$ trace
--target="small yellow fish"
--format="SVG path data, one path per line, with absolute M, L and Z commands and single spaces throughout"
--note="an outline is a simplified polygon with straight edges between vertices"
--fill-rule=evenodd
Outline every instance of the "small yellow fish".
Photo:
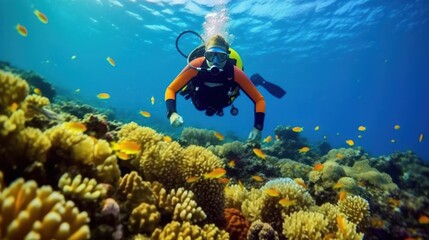
M 34 88 L 33 92 L 38 95 L 42 95 L 42 92 L 40 88 Z
M 129 155 L 123 152 L 116 152 L 116 155 L 119 159 L 124 160 L 128 160 L 132 158 L 131 155 Z
M 364 126 L 359 126 L 358 129 L 360 131 L 366 131 L 366 127 Z
M 337 182 L 337 184 L 336 182 L 333 186 L 333 189 L 340 189 L 344 187 L 344 184 L 342 183 Z
M 314 130 L 317 131 L 321 130 L 320 129 L 320 126 L 315 126 Z
M 258 182 L 263 182 L 264 180 L 261 176 L 255 175 L 251 176 L 252 179 Z
M 284 207 L 291 206 L 292 206 L 296 204 L 296 200 L 290 200 L 290 199 L 286 197 L 287 198 L 281 198 L 283 199 L 279 200 L 279 204 Z
M 270 135 L 265 138 L 263 140 L 264 143 L 268 143 L 272 141 L 272 136 Z
M 419 136 L 419 142 L 422 142 L 424 138 L 424 136 L 422 132 Z
M 426 215 L 422 215 L 418 218 L 418 222 L 421 224 L 429 224 L 429 217 Z
M 342 191 L 339 193 L 339 197 L 338 200 L 340 201 L 344 200 L 347 196 L 347 192 L 346 191 Z
M 354 146 L 354 141 L 350 139 L 349 139 L 345 141 L 347 142 L 346 143 L 350 146 Z
M 164 136 L 163 139 L 165 142 L 172 142 L 172 138 L 169 136 Z
M 400 125 L 396 124 L 395 126 L 394 124 L 394 129 L 397 130 L 401 129 L 400 128 Z
M 313 168 L 313 171 L 322 171 L 324 167 L 325 166 L 321 163 L 316 163 Z
M 224 136 L 220 133 L 216 131 L 215 130 L 214 134 L 217 139 L 221 141 L 223 141 L 224 140 Z
M 264 160 L 266 159 L 266 155 L 262 152 L 262 150 L 257 148 L 253 148 L 253 150 L 254 154 L 260 158 L 264 159 Z
M 305 129 L 303 127 L 297 126 L 295 127 L 294 128 L 293 126 L 292 131 L 298 133 L 303 131 Z
M 236 164 L 235 161 L 236 160 L 230 160 L 227 165 L 229 166 L 227 167 L 234 168 Z
M 71 60 L 75 60 L 77 58 L 76 55 L 72 55 L 71 58 Z
M 116 64 L 113 58 L 109 57 L 106 58 L 106 59 L 111 66 L 114 67 L 116 66 Z
M 306 153 L 311 149 L 309 147 L 305 146 L 301 148 L 297 151 L 300 153 Z
M 336 218 L 337 224 L 337 226 L 338 230 L 344 234 L 347 232 L 346 220 L 345 217 L 339 214 L 338 214 Z
M 270 196 L 272 197 L 276 197 L 280 196 L 280 192 L 277 190 L 273 188 L 268 188 L 270 189 L 266 189 L 265 192 L 266 193 Z
M 42 23 L 46 24 L 48 23 L 48 19 L 47 16 L 38 10 L 36 8 L 33 13 L 35 14 Z
M 230 181 L 230 179 L 225 177 L 221 177 L 223 178 L 218 178 L 218 182 L 222 184 L 228 184 Z
M 100 99 L 105 100 L 110 98 L 110 94 L 106 93 L 100 93 L 96 96 Z
M 302 178 L 295 178 L 294 181 L 295 183 L 302 187 L 306 189 L 307 187 L 307 186 Z
M 155 103 L 155 99 L 153 95 L 150 100 L 152 105 L 156 104 Z
M 238 185 L 239 185 L 241 190 L 245 190 L 245 187 L 241 180 L 238 180 Z
M 140 144 L 134 141 L 128 140 L 123 140 L 118 143 L 114 142 L 111 143 L 111 146 L 112 150 L 117 151 L 119 151 L 128 154 L 137 154 L 141 152 Z
M 222 168 L 217 168 L 215 169 L 209 173 L 204 174 L 204 178 L 207 179 L 220 178 L 226 174 L 226 170 Z
M 87 129 L 87 128 L 83 123 L 79 122 L 65 122 L 67 123 L 63 123 L 63 124 L 66 128 L 75 132 L 82 133 L 86 131 Z
M 9 110 L 12 112 L 14 112 L 19 108 L 19 104 L 15 102 L 14 102 L 9 106 Z
M 28 35 L 28 31 L 27 31 L 26 27 L 20 24 L 17 24 L 16 27 L 16 29 L 21 36 L 26 37 Z
M 141 116 L 142 114 L 142 116 L 147 118 L 151 117 L 151 114 L 149 112 L 145 111 L 143 111 L 143 110 L 139 112 Z
M 192 183 L 198 181 L 200 177 L 198 176 L 193 176 L 186 179 L 187 184 L 188 183 Z

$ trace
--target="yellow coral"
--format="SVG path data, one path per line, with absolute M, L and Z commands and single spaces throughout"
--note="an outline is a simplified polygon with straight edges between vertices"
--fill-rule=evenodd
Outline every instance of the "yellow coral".
M 88 216 L 86 212 L 79 212 L 72 201 L 65 201 L 64 196 L 58 192 L 52 191 L 51 187 L 45 186 L 38 188 L 37 183 L 31 180 L 26 182 L 21 177 L 0 193 L 0 239 L 10 240 L 19 239 L 90 239 L 90 231 L 88 226 L 89 220 Z
M 252 188 L 248 194 L 246 199 L 242 202 L 241 208 L 243 215 L 251 222 L 262 219 L 261 218 L 262 204 L 262 200 L 261 196 L 262 192 L 258 189 Z
M 162 230 L 158 229 L 153 233 L 151 239 L 155 240 L 168 239 L 192 239 L 201 240 L 205 239 L 222 240 L 229 240 L 229 234 L 223 230 L 219 230 L 216 226 L 212 225 L 204 225 L 203 229 L 196 225 L 193 225 L 188 222 L 181 223 L 174 221 L 165 226 Z
M 325 216 L 325 219 L 328 221 L 328 225 L 327 225 L 329 232 L 335 232 L 337 228 L 336 223 L 336 218 L 339 213 L 340 215 L 340 211 L 338 207 L 337 206 L 330 203 L 325 203 L 320 206 L 321 207 L 316 208 L 316 212 L 318 212 Z
M 106 183 L 116 184 L 120 178 L 121 173 L 118 165 L 116 156 L 115 155 L 111 155 L 105 159 L 105 161 L 96 167 L 97 173 L 98 178 L 102 180 L 105 184 Z
M 18 76 L 11 73 L 0 70 L 0 104 L 1 108 L 10 106 L 13 103 L 19 103 L 23 101 L 29 92 L 29 87 L 26 81 Z M 0 113 L 4 111 L 4 109 L 0 109 Z
M 356 232 L 356 224 L 352 222 L 347 220 L 344 216 L 340 215 L 337 215 L 337 227 L 338 229 L 334 236 L 332 239 L 345 240 L 362 240 L 364 236 L 364 234 L 362 233 Z
M 22 130 L 18 133 L 9 139 L 9 143 L 6 147 L 10 154 L 9 159 L 17 159 L 14 163 L 18 163 L 24 159 L 29 163 L 44 163 L 47 159 L 47 153 L 51 146 L 51 141 L 38 129 L 29 127 Z
M 12 133 L 14 133 L 18 132 L 23 129 L 24 129 L 25 125 L 25 113 L 23 110 L 19 109 L 19 110 L 13 112 L 10 116 L 10 117 L 6 115 L 0 115 L 0 139 L 2 141 L 1 137 L 5 137 Z
M 142 203 L 132 210 L 130 218 L 128 228 L 129 226 L 130 231 L 135 232 L 151 234 L 157 226 L 161 218 L 161 214 L 158 211 L 155 205 L 146 203 L 142 202 L 144 203 Z
M 125 196 L 128 201 L 133 205 L 137 205 L 142 202 L 153 204 L 156 202 L 155 197 L 151 190 L 151 186 L 150 182 L 144 182 L 141 178 L 136 171 L 132 171 L 131 173 L 127 174 L 120 179 L 119 185 L 118 192 Z
M 194 199 L 194 192 L 188 191 L 183 188 L 180 188 L 176 190 L 172 189 L 165 199 L 160 205 L 161 208 L 165 209 L 166 212 L 172 213 L 173 220 L 178 221 L 186 221 L 194 223 L 199 222 L 203 220 L 207 217 L 203 210 L 198 206 Z
M 23 105 L 23 109 L 25 110 L 25 117 L 28 119 L 30 119 L 34 117 L 35 115 L 40 113 L 44 107 L 50 104 L 49 98 L 33 94 L 28 96 L 27 96 Z
M 283 224 L 283 233 L 288 239 L 295 240 L 302 240 L 306 239 L 319 240 L 323 240 L 324 235 L 328 233 L 328 222 L 321 213 L 304 211 L 299 211 L 291 214 L 285 217 Z
M 354 223 L 358 225 L 359 224 L 365 219 L 369 217 L 370 213 L 370 209 L 368 201 L 361 197 L 356 195 L 352 196 L 348 195 L 345 199 L 337 202 L 338 207 L 341 212 L 347 215 L 347 219 Z
M 98 184 L 96 180 L 87 178 L 82 179 L 82 177 L 80 174 L 76 176 L 72 179 L 72 177 L 68 173 L 64 173 L 59 180 L 58 186 L 64 194 L 72 198 L 84 200 L 89 200 L 94 201 L 104 197 L 107 191 L 102 185 Z
M 290 159 L 286 159 L 279 161 L 277 165 L 279 166 L 280 170 L 281 173 L 283 177 L 296 178 L 305 178 L 312 169 L 312 167 L 299 162 L 294 161 Z
M 246 199 L 248 194 L 249 194 L 247 190 L 236 184 L 229 186 L 225 187 L 225 206 L 226 208 L 230 208 L 241 209 L 242 204 Z

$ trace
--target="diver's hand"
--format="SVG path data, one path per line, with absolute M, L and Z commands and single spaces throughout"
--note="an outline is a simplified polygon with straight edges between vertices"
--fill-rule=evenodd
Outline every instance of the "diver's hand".
M 181 126 L 184 122 L 183 118 L 178 114 L 175 112 L 173 113 L 172 113 L 169 119 L 170 120 L 170 124 L 175 127 L 177 127 Z
M 261 131 L 256 128 L 253 128 L 249 135 L 248 140 L 249 141 L 255 142 L 256 141 L 260 141 L 261 137 Z

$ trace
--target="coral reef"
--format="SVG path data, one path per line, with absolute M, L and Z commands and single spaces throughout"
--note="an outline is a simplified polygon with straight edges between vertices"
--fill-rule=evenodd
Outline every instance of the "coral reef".
M 247 233 L 250 226 L 250 224 L 244 217 L 238 209 L 232 208 L 225 208 L 224 213 L 226 221 L 225 230 L 229 233 L 230 237 L 231 240 L 246 240 L 247 238 Z
M 90 201 L 94 201 L 98 200 L 106 195 L 107 189 L 101 185 L 97 183 L 98 182 L 94 179 L 85 178 L 83 180 L 80 174 L 72 178 L 69 173 L 64 173 L 59 180 L 58 186 L 63 194 L 73 199 L 77 199 Z
M 203 129 L 199 129 L 190 127 L 186 127 L 188 128 L 184 128 L 180 136 L 181 142 L 184 146 L 195 145 L 200 146 L 207 147 L 211 145 L 218 145 L 222 143 L 222 140 L 219 140 L 215 135 L 215 131 Z
M 296 240 L 305 239 L 322 239 L 328 232 L 328 221 L 325 219 L 323 214 L 315 212 L 302 211 L 301 211 L 291 213 L 291 214 L 285 217 L 283 225 L 283 234 L 289 239 L 298 239 Z
M 250 240 L 278 240 L 279 238 L 278 233 L 272 228 L 270 224 L 266 223 L 264 223 L 259 220 L 253 221 L 248 231 L 247 239 Z

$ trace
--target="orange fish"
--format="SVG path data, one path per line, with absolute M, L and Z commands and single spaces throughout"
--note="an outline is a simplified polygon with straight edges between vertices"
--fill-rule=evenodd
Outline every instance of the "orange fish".
M 172 138 L 169 136 L 164 136 L 163 139 L 165 142 L 172 142 Z
M 120 151 L 116 152 L 116 155 L 119 159 L 124 160 L 128 160 L 132 158 L 131 156 L 123 152 L 118 152 Z
M 325 166 L 321 163 L 316 163 L 313 168 L 313 171 L 322 171 L 324 167 Z
M 265 138 L 263 140 L 264 143 L 268 143 L 272 141 L 272 136 L 270 135 Z
M 107 57 L 106 59 L 112 67 L 115 67 L 116 65 L 115 61 L 113 61 L 115 60 L 110 57 Z
M 151 100 L 151 104 L 154 105 L 155 103 L 155 99 L 153 95 L 150 100 Z
M 193 176 L 186 179 L 187 184 L 188 183 L 192 183 L 198 181 L 200 177 L 198 176 Z
M 121 141 L 118 143 L 113 142 L 111 145 L 113 150 L 123 152 L 127 154 L 137 154 L 141 152 L 140 144 L 136 143 L 138 142 L 127 140 L 123 140 L 125 141 Z
M 297 126 L 295 127 L 294 128 L 293 126 L 292 131 L 298 133 L 303 131 L 305 129 L 303 127 Z
M 401 129 L 400 128 L 400 125 L 396 124 L 395 126 L 394 124 L 394 129 L 397 130 Z
M 262 150 L 257 148 L 253 148 L 253 150 L 254 154 L 260 158 L 264 159 L 264 160 L 266 159 L 266 155 L 262 152 Z
M 37 9 L 33 11 L 35 12 L 33 12 L 42 23 L 46 24 L 48 23 L 48 19 L 47 16 L 38 10 Z
M 209 173 L 204 174 L 204 178 L 207 179 L 220 178 L 226 174 L 226 170 L 223 168 L 217 168 L 215 169 Z
M 252 179 L 258 182 L 263 182 L 264 180 L 261 176 L 255 175 L 251 176 Z
M 14 102 L 9 106 L 9 110 L 12 112 L 14 112 L 19 108 L 19 104 L 15 102 Z
M 243 184 L 241 180 L 238 180 L 238 185 L 240 186 L 241 190 L 245 190 L 244 184 Z
M 67 122 L 65 123 L 64 124 L 64 125 L 66 128 L 75 132 L 82 133 L 86 131 L 87 129 L 87 128 L 83 123 L 79 122 Z
M 27 31 L 26 27 L 20 24 L 17 24 L 16 27 L 16 29 L 21 36 L 26 37 L 28 35 L 28 31 Z
M 342 191 L 339 193 L 339 197 L 338 200 L 340 201 L 344 200 L 347 196 L 347 192 L 346 191 Z
M 295 177 L 294 182 L 304 188 L 307 188 L 307 186 L 302 178 L 296 178 Z
M 143 110 L 139 112 L 141 116 L 142 114 L 142 116 L 147 118 L 151 117 L 151 114 L 149 112 L 145 111 L 143 111 Z
M 349 146 L 354 146 L 354 141 L 350 139 L 349 139 L 345 141 Z
M 364 126 L 359 126 L 358 129 L 360 131 L 366 131 L 366 127 Z
M 270 196 L 273 197 L 278 197 L 280 194 L 281 193 L 277 190 L 273 188 L 268 188 L 270 189 L 266 189 L 265 192 L 266 193 Z
M 288 206 L 292 206 L 296 204 L 296 200 L 290 200 L 290 199 L 286 197 L 287 198 L 281 198 L 283 199 L 279 200 L 279 204 L 284 207 Z
M 218 181 L 219 183 L 224 184 L 228 184 L 230 181 L 230 179 L 225 177 L 221 177 L 223 178 L 219 178 Z
M 309 147 L 305 146 L 301 148 L 297 151 L 300 153 L 306 153 L 311 149 Z
M 109 97 L 111 96 L 107 93 L 100 93 L 96 96 L 100 99 L 104 99 L 103 100 L 111 98 Z
M 424 138 L 424 136 L 422 132 L 419 136 L 419 142 L 422 142 Z
M 217 139 L 221 141 L 223 141 L 224 140 L 224 136 L 220 133 L 216 131 L 215 130 L 214 134 Z
M 229 161 L 227 165 L 229 166 L 227 167 L 234 168 L 235 166 L 235 160 L 230 160 L 232 161 Z
M 421 224 L 429 224 L 429 217 L 425 215 L 421 215 L 418 219 L 418 222 Z
M 337 215 L 336 219 L 337 223 L 337 226 L 339 230 L 343 233 L 345 233 L 347 231 L 346 226 L 346 219 L 341 215 Z

